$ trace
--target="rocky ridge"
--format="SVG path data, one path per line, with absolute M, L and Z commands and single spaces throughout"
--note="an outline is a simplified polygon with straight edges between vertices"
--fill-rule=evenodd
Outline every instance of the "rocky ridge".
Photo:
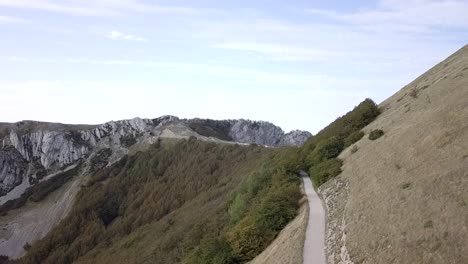
M 216 141 L 218 140 L 269 146 L 300 145 L 311 135 L 309 132 L 296 130 L 286 134 L 282 129 L 268 122 L 259 121 L 241 120 L 180 119 L 174 116 L 164 116 L 154 119 L 146 119 L 136 118 L 128 120 L 113 121 L 94 126 L 86 125 L 69 125 L 31 121 L 23 121 L 15 123 L 0 123 L 0 196 L 4 196 L 14 188 L 22 183 L 23 178 L 27 178 L 30 185 L 40 181 L 44 176 L 63 169 L 81 159 L 92 156 L 94 150 L 107 149 L 111 150 L 109 162 L 115 161 L 127 153 L 134 144 L 141 145 L 155 143 L 159 137 L 177 137 L 186 138 L 194 136 L 202 139 Z

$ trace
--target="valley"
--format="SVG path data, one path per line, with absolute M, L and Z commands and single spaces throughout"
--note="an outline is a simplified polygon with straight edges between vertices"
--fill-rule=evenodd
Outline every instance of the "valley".
M 0 124 L 0 229 L 0 263 L 144 263 L 225 264 L 248 263 L 256 264 L 363 263 L 464 263 L 468 261 L 467 166 L 468 132 L 468 47 L 467 45 L 381 103 L 366 99 L 314 135 L 304 131 L 295 130 L 288 133 L 270 122 L 245 120 L 180 119 L 174 116 L 113 121 L 98 125 L 72 125 L 32 121 Z

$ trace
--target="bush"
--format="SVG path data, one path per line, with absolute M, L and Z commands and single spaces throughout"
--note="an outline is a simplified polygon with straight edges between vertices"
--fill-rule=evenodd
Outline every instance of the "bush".
M 379 138 L 384 135 L 384 131 L 380 129 L 374 129 L 376 130 L 372 130 L 369 135 L 369 139 L 371 140 L 375 140 Z
M 120 137 L 120 141 L 121 145 L 127 148 L 128 148 L 135 144 L 137 141 L 134 135 L 130 134 L 128 134 Z
M 322 159 L 329 159 L 337 157 L 340 154 L 344 147 L 344 141 L 336 137 L 331 137 L 323 142 L 323 143 L 319 144 L 317 148 L 316 148 L 319 154 Z
M 4 264 L 11 263 L 11 261 L 10 261 L 8 256 L 4 255 L 0 255 L 0 264 Z
M 356 131 L 352 133 L 345 139 L 344 144 L 346 149 L 348 147 L 360 140 L 365 135 L 364 132 L 360 131 Z
M 27 242 L 23 245 L 23 249 L 26 251 L 28 251 L 31 247 L 31 245 Z
M 227 241 L 223 238 L 213 237 L 215 236 L 211 236 L 206 238 L 201 241 L 199 246 L 194 249 L 184 260 L 182 263 L 191 264 L 203 264 L 207 263 L 218 264 L 228 264 L 235 263 L 232 256 L 232 250 L 229 245 Z
M 261 169 L 252 175 L 243 183 L 241 188 L 236 193 L 229 207 L 230 218 L 232 226 L 226 230 L 226 239 L 231 247 L 234 260 L 238 263 L 242 263 L 250 260 L 256 256 L 266 248 L 288 222 L 295 217 L 299 206 L 298 202 L 301 196 L 299 188 L 300 179 L 296 176 L 296 172 L 300 169 L 297 160 L 291 160 L 291 154 L 294 158 L 298 152 L 298 148 L 282 148 L 275 152 L 269 160 L 262 165 Z M 211 263 L 207 261 L 203 263 Z
M 353 154 L 357 152 L 358 151 L 358 147 L 355 145 L 353 145 L 350 151 L 352 152 L 350 153 L 354 153 Z
M 324 182 L 342 171 L 339 169 L 341 162 L 334 159 L 341 153 L 344 148 L 349 146 L 361 139 L 365 135 L 360 130 L 373 121 L 380 113 L 378 106 L 370 99 L 366 99 L 357 106 L 351 111 L 342 116 L 337 119 L 314 136 L 310 137 L 303 145 L 300 150 L 301 155 L 305 158 L 303 163 L 303 167 L 311 172 L 316 171 L 317 176 L 312 176 L 317 187 L 324 183 Z
M 312 166 L 326 160 L 337 157 L 341 152 L 344 148 L 344 141 L 336 137 L 331 137 L 319 143 L 317 146 L 307 158 L 308 166 Z
M 301 169 L 302 171 L 303 167 L 303 156 L 302 156 L 299 148 L 295 147 L 283 147 L 281 151 L 278 152 L 274 159 L 275 159 L 276 167 L 279 168 L 284 169 L 286 174 L 298 174 Z
M 291 220 L 295 217 L 297 210 L 299 206 L 298 201 L 301 195 L 298 187 L 299 183 L 299 179 L 295 176 L 288 176 L 276 174 L 272 180 L 272 186 L 267 190 L 244 218 L 227 233 L 226 237 L 233 251 L 233 255 L 236 261 L 241 263 L 252 259 L 263 251 L 273 240 L 282 228 Z
M 5 215 L 11 210 L 19 208 L 25 205 L 29 201 L 38 202 L 49 196 L 47 195 L 56 190 L 66 183 L 76 175 L 77 175 L 80 169 L 80 162 L 76 167 L 67 171 L 60 173 L 49 179 L 38 183 L 26 189 L 24 193 L 22 193 L 20 197 L 12 200 L 9 200 L 0 206 L 0 214 Z
M 337 119 L 329 125 L 320 131 L 314 136 L 310 137 L 302 147 L 310 151 L 312 149 L 320 142 L 334 136 L 340 138 L 345 138 L 354 132 L 360 130 L 373 121 L 380 113 L 378 106 L 370 99 L 366 99 L 357 106 L 354 109 L 343 116 Z
M 418 96 L 419 90 L 415 88 L 413 88 L 409 93 L 409 95 L 413 98 L 417 98 Z
M 317 187 L 321 185 L 331 178 L 336 176 L 340 174 L 342 171 L 341 172 L 342 161 L 338 159 L 330 159 L 313 166 L 310 170 L 310 175 L 313 181 L 315 186 Z
M 254 174 L 249 176 L 242 184 L 240 190 L 234 193 L 232 202 L 230 204 L 228 211 L 230 218 L 230 223 L 234 224 L 240 221 L 244 215 L 250 204 L 253 199 L 257 196 L 258 192 L 265 188 L 270 180 L 270 176 L 268 170 L 263 172 Z
M 100 150 L 96 152 L 96 153 L 90 160 L 91 171 L 93 171 L 93 172 L 104 167 L 108 164 L 108 160 L 111 155 L 112 155 L 112 150 L 109 148 L 104 148 Z

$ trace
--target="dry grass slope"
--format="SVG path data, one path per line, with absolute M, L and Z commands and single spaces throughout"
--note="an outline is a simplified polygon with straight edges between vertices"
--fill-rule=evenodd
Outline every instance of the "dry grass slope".
M 381 129 L 386 133 L 380 138 L 372 142 L 366 136 L 356 143 L 360 151 L 352 153 L 350 147 L 339 156 L 344 160 L 343 173 L 325 184 L 320 189 L 326 202 L 328 214 L 327 236 L 329 263 L 468 263 L 468 79 L 468 45 L 460 50 L 421 76 L 381 104 L 383 112 L 376 120 L 364 129 L 366 134 L 375 129 Z

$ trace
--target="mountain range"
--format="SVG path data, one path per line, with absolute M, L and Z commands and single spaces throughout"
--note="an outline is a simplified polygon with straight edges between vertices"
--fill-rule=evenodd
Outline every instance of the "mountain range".
M 196 264 L 209 263 L 302 264 L 307 248 L 303 246 L 307 234 L 307 222 L 318 216 L 310 211 L 303 187 L 304 177 L 310 176 L 325 210 L 325 253 L 327 263 L 468 263 L 468 98 L 468 45 L 461 49 L 379 104 L 368 98 L 314 135 L 306 131 L 295 130 L 288 133 L 269 122 L 245 120 L 180 119 L 174 116 L 113 121 L 98 125 L 75 125 L 30 121 L 0 124 L 0 263 L 179 263 Z

